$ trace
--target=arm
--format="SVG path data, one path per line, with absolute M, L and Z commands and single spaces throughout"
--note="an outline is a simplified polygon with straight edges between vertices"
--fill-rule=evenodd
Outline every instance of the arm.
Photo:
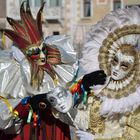
M 54 115 L 54 116 L 58 118 L 64 122 L 69 124 L 70 125 L 75 125 L 79 128 L 83 130 L 89 129 L 88 128 L 88 126 L 90 109 L 92 102 L 92 96 L 90 101 L 90 99 L 88 99 L 87 106 L 86 110 L 81 110 L 77 108 L 73 108 L 73 104 L 71 104 L 73 99 L 74 98 L 66 98 L 72 95 L 71 94 L 71 93 L 62 88 L 61 91 L 58 92 L 57 88 L 47 94 L 47 98 L 48 100 L 51 104 L 54 109 L 57 110 L 57 114 L 55 110 Z M 98 71 L 94 72 L 91 72 L 93 73 L 84 76 L 81 83 L 84 86 L 85 90 L 89 91 L 90 90 L 90 86 L 97 85 L 102 85 L 104 84 L 106 80 L 106 76 L 103 71 Z M 61 95 L 63 96 L 60 99 L 58 95 L 61 93 L 66 93 Z M 70 117 L 69 119 L 69 113 L 72 118 L 72 120 Z M 53 97 L 53 98 L 50 97 L 54 96 Z M 89 81 L 90 79 L 90 83 Z M 71 121 L 68 121 L 69 120 Z
M 20 100 L 21 99 L 8 99 L 8 100 L 4 98 L 1 97 L 0 104 L 0 129 L 3 130 L 7 133 L 13 134 L 14 133 L 19 133 L 19 130 L 22 123 L 22 120 L 21 119 L 17 117 L 17 112 L 14 111 L 14 108 L 19 104 Z

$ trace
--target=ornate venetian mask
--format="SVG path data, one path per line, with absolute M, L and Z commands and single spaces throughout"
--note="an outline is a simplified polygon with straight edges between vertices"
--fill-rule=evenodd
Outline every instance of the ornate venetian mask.
M 103 90 L 102 94 L 108 97 L 109 98 L 114 98 L 118 99 L 123 97 L 127 97 L 127 96 L 135 91 L 139 83 L 139 74 L 140 74 L 139 70 L 140 66 L 139 61 L 139 50 L 138 52 L 137 47 L 139 36 L 137 35 L 139 32 L 139 26 L 135 26 L 131 25 L 130 27 L 126 26 L 121 28 L 118 28 L 112 32 L 104 39 L 101 47 L 99 52 L 99 58 L 100 68 L 103 69 L 108 76 L 111 77 L 109 82 L 105 89 Z
M 112 79 L 117 80 L 121 80 L 125 78 L 126 76 L 127 78 L 128 73 L 132 70 L 135 62 L 135 56 L 132 56 L 131 52 L 128 52 L 128 54 L 126 54 L 122 52 L 121 52 L 120 48 L 115 55 L 113 60 L 111 62 L 111 75 Z M 128 47 L 125 49 L 131 50 L 127 48 L 130 46 L 129 45 L 124 47 Z
M 39 46 L 33 46 L 29 48 L 28 49 L 26 52 L 27 56 L 33 60 L 37 65 L 44 65 L 46 63 L 47 53 L 47 47 L 45 43 L 43 43 Z

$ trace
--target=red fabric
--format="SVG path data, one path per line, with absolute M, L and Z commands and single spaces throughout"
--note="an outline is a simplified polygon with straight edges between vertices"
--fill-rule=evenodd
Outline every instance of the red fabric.
M 71 139 L 70 136 L 69 126 L 54 118 L 52 114 L 50 113 L 52 112 L 47 111 L 47 113 L 44 113 L 44 111 L 40 114 L 43 115 L 41 114 L 45 115 L 42 117 L 43 123 L 41 123 L 41 126 L 39 130 L 40 130 L 40 134 L 38 134 L 38 139 L 36 140 L 43 140 L 42 137 L 43 132 L 42 129 L 42 124 L 46 125 L 46 133 L 49 140 L 69 140 Z M 3 140 L 22 140 L 21 138 L 21 134 L 17 135 L 4 134 L 4 132 L 0 131 L 0 139 Z M 24 140 L 30 140 L 30 124 L 25 124 L 23 128 L 23 130 Z
M 51 138 L 53 139 L 51 140 L 70 140 L 70 133 L 69 126 L 56 119 L 52 116 L 48 116 L 50 117 L 46 120 L 49 121 L 50 119 L 51 124 L 47 125 L 47 135 L 50 139 L 51 135 L 50 137 L 51 133 L 51 130 L 54 124 L 56 127 L 53 129 L 55 129 L 53 133 L 51 134 L 56 137 Z M 48 124 L 47 121 L 46 123 Z
M 22 105 L 20 102 L 17 107 L 15 109 L 18 113 L 21 119 L 22 117 L 22 119 L 26 118 L 29 112 L 29 108 L 28 104 L 26 105 Z

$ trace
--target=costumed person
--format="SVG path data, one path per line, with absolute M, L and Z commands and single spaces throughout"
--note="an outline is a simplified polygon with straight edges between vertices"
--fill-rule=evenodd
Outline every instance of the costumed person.
M 140 74 L 140 11 L 140 7 L 130 7 L 132 8 L 121 9 L 113 11 L 108 14 L 100 21 L 95 25 L 91 27 L 91 31 L 87 35 L 86 41 L 84 45 L 83 56 L 80 61 L 79 76 L 87 74 L 81 80 L 77 81 L 75 86 L 71 87 L 70 91 L 75 94 L 80 95 L 77 101 L 76 108 L 71 108 L 69 112 L 72 118 L 71 121 L 67 122 L 66 117 L 67 114 L 62 114 L 60 110 L 56 111 L 54 114 L 57 118 L 65 122 L 74 126 L 78 129 L 76 133 L 80 140 L 140 140 Z M 92 75 L 94 71 L 99 69 L 104 70 L 108 78 L 105 84 L 101 86 L 93 84 L 92 79 L 94 82 L 94 76 Z M 86 99 L 82 97 L 86 95 L 88 91 L 90 93 L 87 99 L 86 106 L 82 103 L 85 103 Z M 78 102 L 81 96 L 82 102 Z M 85 106 L 82 107 L 81 104 Z
M 76 61 L 76 54 L 73 49 L 70 43 L 70 38 L 67 36 L 51 36 L 44 39 L 42 30 L 41 21 L 41 15 L 44 5 L 42 5 L 37 15 L 36 20 L 32 16 L 29 5 L 29 1 L 27 1 L 25 6 L 25 2 L 22 3 L 20 10 L 21 21 L 17 21 L 13 19 L 8 17 L 7 19 L 13 30 L 9 29 L 0 29 L 0 30 L 14 42 L 15 46 L 13 46 L 9 49 L 0 51 L 0 56 L 0 111 L 0 130 L 2 130 L 0 135 L 1 139 L 5 139 L 9 140 L 12 139 L 16 140 L 21 139 L 38 139 L 42 140 L 46 139 L 57 140 L 70 140 L 69 126 L 57 120 L 52 116 L 50 104 L 46 99 L 46 93 L 52 90 L 56 87 L 61 86 L 66 88 L 68 82 L 72 80 L 75 74 L 76 69 L 72 66 Z M 67 94 L 67 98 L 72 98 L 71 94 Z M 18 134 L 21 133 L 21 135 L 17 135 L 16 139 L 14 134 Z M 65 108 L 67 110 L 71 104 Z M 30 125 L 23 125 L 28 124 Z

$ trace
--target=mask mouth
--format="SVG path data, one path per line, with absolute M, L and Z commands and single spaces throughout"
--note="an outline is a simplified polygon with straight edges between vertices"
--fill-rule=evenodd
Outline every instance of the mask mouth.
M 43 63 L 45 63 L 46 59 L 44 58 L 42 58 L 41 61 Z
M 40 58 L 34 61 L 39 65 L 44 65 L 46 62 L 46 58 Z
M 115 76 L 119 75 L 115 72 L 113 72 L 113 75 Z

